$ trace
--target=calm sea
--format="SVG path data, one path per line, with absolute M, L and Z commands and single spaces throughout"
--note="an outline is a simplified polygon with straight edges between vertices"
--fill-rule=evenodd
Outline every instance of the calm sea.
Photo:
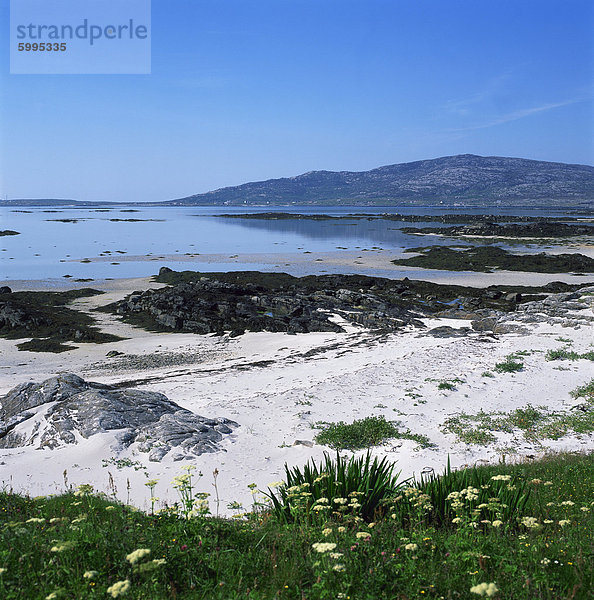
M 221 262 L 210 264 L 201 261 L 199 256 L 182 263 L 172 260 L 127 260 L 126 257 L 150 255 L 154 258 L 167 255 L 206 254 L 283 253 L 326 252 L 344 248 L 351 250 L 377 247 L 394 250 L 424 245 L 452 242 L 435 238 L 428 239 L 404 234 L 398 228 L 402 226 L 423 226 L 423 223 L 408 223 L 384 220 L 364 220 L 348 219 L 337 221 L 224 219 L 213 216 L 224 213 L 287 212 L 339 215 L 366 213 L 439 214 L 457 212 L 451 208 L 421 207 L 318 207 L 298 208 L 276 207 L 255 208 L 217 207 L 123 207 L 108 208 L 36 208 L 0 207 L 0 230 L 9 229 L 18 231 L 21 235 L 0 237 L 0 280 L 52 280 L 69 275 L 75 278 L 105 278 L 140 277 L 155 274 L 163 264 L 178 269 L 217 271 L 245 269 L 276 270 L 280 268 L 255 263 Z M 460 208 L 458 213 L 552 216 L 567 216 L 564 212 L 549 213 L 534 209 L 508 209 L 492 210 Z M 110 259 L 100 262 L 91 260 L 102 253 Z M 77 222 L 62 222 L 57 219 L 73 219 Z M 134 222 L 123 219 L 141 219 Z M 79 262 L 89 258 L 92 262 Z M 323 272 L 321 268 L 310 272 Z

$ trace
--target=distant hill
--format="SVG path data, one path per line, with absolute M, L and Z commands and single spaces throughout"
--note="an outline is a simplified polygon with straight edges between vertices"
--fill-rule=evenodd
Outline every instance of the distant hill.
M 434 159 L 389 165 L 362 172 L 339 171 L 313 171 L 295 177 L 274 179 L 218 189 L 209 192 L 163 202 L 125 202 L 142 206 L 171 205 L 179 206 L 258 205 L 418 205 L 435 204 L 470 206 L 552 206 L 570 208 L 592 208 L 594 204 L 594 167 L 590 166 L 501 157 L 487 157 L 465 154 Z M 45 199 L 12 199 L 0 201 L 0 206 L 120 206 L 124 203 Z
M 166 202 L 175 205 L 264 205 L 285 204 L 308 205 L 324 204 L 337 205 L 444 204 L 483 205 L 495 202 L 504 206 L 533 205 L 545 205 L 586 207 L 594 202 L 594 167 L 589 166 L 500 157 L 485 157 L 466 154 L 427 160 L 383 166 L 369 171 L 355 172 L 312 171 L 292 178 L 273 179 L 224 188 Z

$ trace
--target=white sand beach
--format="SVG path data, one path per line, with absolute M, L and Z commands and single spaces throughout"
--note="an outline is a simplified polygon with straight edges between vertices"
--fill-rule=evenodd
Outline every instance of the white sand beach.
M 510 460 L 539 455 L 549 449 L 593 449 L 594 436 L 573 434 L 540 444 L 526 441 L 520 433 L 496 433 L 497 441 L 486 446 L 464 444 L 441 428 L 446 418 L 463 412 L 496 411 L 507 412 L 526 405 L 543 406 L 552 411 L 570 411 L 575 402 L 569 392 L 594 378 L 593 364 L 590 360 L 545 361 L 546 350 L 568 347 L 581 354 L 593 349 L 592 295 L 584 295 L 585 310 L 576 311 L 576 318 L 556 323 L 520 323 L 524 330 L 500 335 L 475 333 L 456 338 L 434 338 L 416 327 L 382 337 L 348 324 L 346 333 L 316 333 L 293 335 L 281 333 L 249 333 L 236 338 L 149 332 L 124 324 L 112 315 L 95 314 L 102 330 L 128 339 L 104 344 L 75 344 L 77 349 L 59 354 L 25 352 L 16 350 L 17 341 L 0 339 L 0 395 L 22 382 L 40 382 L 59 373 L 74 373 L 87 380 L 161 392 L 181 406 L 205 417 L 228 417 L 240 425 L 220 443 L 221 451 L 202 455 L 192 462 L 203 475 L 196 490 L 212 493 L 211 510 L 216 513 L 212 472 L 218 470 L 219 513 L 228 514 L 227 504 L 236 500 L 248 509 L 253 499 L 247 484 L 255 483 L 260 489 L 283 478 L 284 465 L 301 465 L 331 449 L 314 443 L 318 422 L 350 421 L 377 414 L 402 423 L 402 429 L 427 436 L 436 447 L 422 448 L 415 441 L 395 439 L 372 449 L 375 455 L 389 457 L 406 478 L 426 468 L 442 471 L 449 457 L 454 467 L 485 461 Z M 30 446 L 0 450 L 0 482 L 5 488 L 36 495 L 57 493 L 82 483 L 91 483 L 97 490 L 112 493 L 108 478 L 113 477 L 119 500 L 149 509 L 147 478 L 160 480 L 155 490 L 160 504 L 177 500 L 171 481 L 185 462 L 167 458 L 154 463 L 134 446 L 118 454 L 113 434 L 106 432 L 51 451 Z M 77 300 L 72 307 L 85 310 L 125 296 L 134 290 L 160 285 L 139 279 L 104 282 L 105 295 Z M 494 366 L 507 355 L 524 350 L 524 369 L 516 373 L 494 373 Z M 137 369 L 118 358 L 105 358 L 112 349 L 130 355 L 152 356 L 152 366 Z M 469 327 L 469 321 L 449 319 L 426 319 L 427 329 L 442 325 Z M 455 381 L 453 390 L 437 389 L 442 381 Z M 115 465 L 116 459 L 129 459 L 129 466 Z M 494 377 L 482 376 L 488 370 Z

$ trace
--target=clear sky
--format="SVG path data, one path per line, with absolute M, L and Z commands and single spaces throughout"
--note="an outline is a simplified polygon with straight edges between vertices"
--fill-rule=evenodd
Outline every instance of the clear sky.
M 175 198 L 248 181 L 295 175 L 312 170 L 365 170 L 382 165 L 463 153 L 519 157 L 593 165 L 594 2 L 585 0 L 152 0 L 152 75 L 9 75 L 8 38 L 9 1 L 1 0 L 2 40 L 0 128 L 0 193 L 11 198 L 69 198 L 85 200 L 150 201 Z

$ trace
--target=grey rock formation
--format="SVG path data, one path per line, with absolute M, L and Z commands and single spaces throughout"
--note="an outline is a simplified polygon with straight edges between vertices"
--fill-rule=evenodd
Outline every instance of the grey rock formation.
M 26 383 L 18 385 L 0 399 L 0 448 L 31 446 L 39 448 L 55 448 L 65 444 L 76 444 L 77 437 L 88 438 L 98 433 L 114 432 L 120 450 L 136 442 L 140 451 L 149 453 L 149 460 L 159 461 L 174 448 L 178 458 L 191 457 L 219 450 L 218 443 L 239 424 L 224 418 L 207 419 L 182 408 L 160 393 L 137 390 L 121 390 L 111 386 L 86 381 L 73 374 L 62 374 L 40 383 Z

